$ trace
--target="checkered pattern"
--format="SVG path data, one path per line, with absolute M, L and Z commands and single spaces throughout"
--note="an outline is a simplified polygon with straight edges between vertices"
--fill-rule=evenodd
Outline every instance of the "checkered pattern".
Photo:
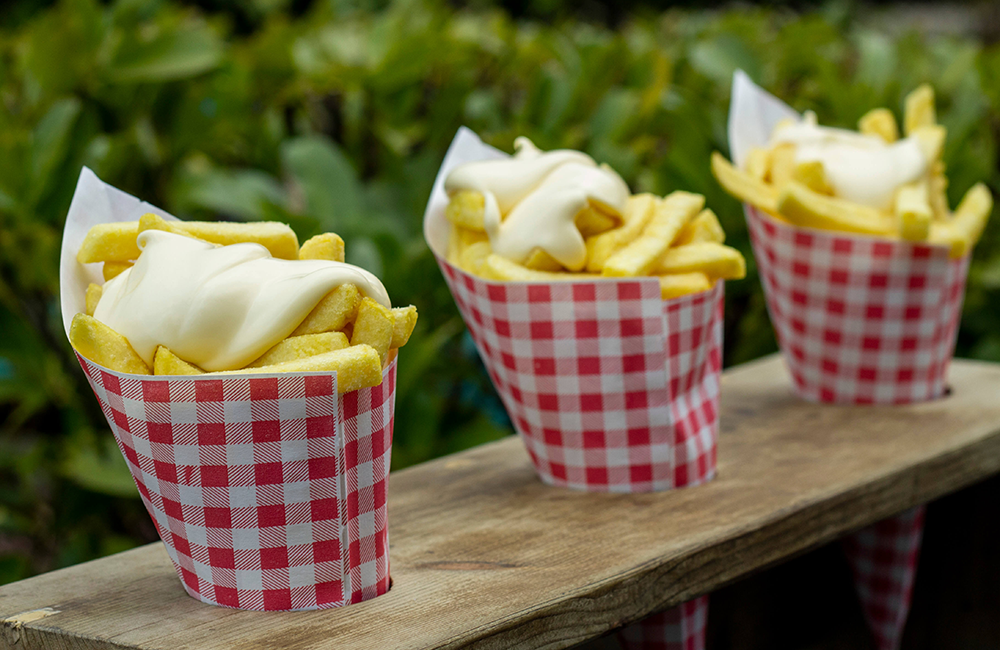
M 715 476 L 724 289 L 721 281 L 713 290 L 664 302 L 655 278 L 543 283 L 496 283 L 469 275 L 440 259 L 439 264 L 493 382 L 543 482 L 590 491 L 643 492 L 697 484 Z
M 907 403 L 937 398 L 944 393 L 946 371 L 953 353 L 970 258 L 951 260 L 943 248 L 790 226 L 746 205 L 747 222 L 770 313 L 785 360 L 799 396 L 812 401 L 848 403 Z
M 694 599 L 672 609 L 653 615 L 636 624 L 627 627 L 619 632 L 618 639 L 623 650 L 703 650 L 705 646 L 705 634 L 708 610 L 708 595 Z
M 878 650 L 895 650 L 899 647 L 909 608 L 924 525 L 925 507 L 919 506 L 896 516 L 883 520 L 844 539 L 842 543 L 854 576 L 855 586 L 863 607 L 864 613 L 874 636 Z
M 186 592 L 203 602 L 235 608 L 267 611 L 329 608 L 384 594 L 389 588 L 386 495 L 390 458 L 395 390 L 395 360 L 384 370 L 383 385 L 338 396 L 335 375 L 311 373 L 163 379 L 116 373 L 78 356 Z

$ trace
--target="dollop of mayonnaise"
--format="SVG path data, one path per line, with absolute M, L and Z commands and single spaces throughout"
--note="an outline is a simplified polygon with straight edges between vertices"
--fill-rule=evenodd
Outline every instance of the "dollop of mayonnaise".
M 852 131 L 818 125 L 815 113 L 810 111 L 805 113 L 802 121 L 779 126 L 772 136 L 771 145 L 790 143 L 796 145 L 795 162 L 821 162 L 828 181 L 838 197 L 879 209 L 891 209 L 893 197 L 900 186 L 917 180 L 927 172 L 929 163 L 915 138 L 908 137 L 889 144 L 875 135 L 867 135 Z
M 382 283 L 372 274 L 356 266 L 332 261 L 274 259 L 262 245 L 246 243 L 221 246 L 165 231 L 146 230 L 137 237 L 140 254 L 134 266 L 106 283 L 93 317 L 125 336 L 138 354 L 151 365 L 157 345 L 164 345 L 182 358 L 210 372 L 244 367 L 291 333 L 328 292 L 344 283 L 353 283 L 367 296 L 390 308 L 390 300 Z
M 580 271 L 586 263 L 586 248 L 584 240 L 575 224 L 576 215 L 591 202 L 607 212 L 620 216 L 625 209 L 630 189 L 617 173 L 605 166 L 598 166 L 590 156 L 580 152 L 568 150 L 540 151 L 528 138 L 520 137 L 515 140 L 515 154 L 509 158 L 468 163 L 455 168 L 445 180 L 445 189 L 449 194 L 462 190 L 482 192 L 485 199 L 484 225 L 493 252 L 517 262 L 523 262 L 537 248 L 541 248 L 569 270 Z

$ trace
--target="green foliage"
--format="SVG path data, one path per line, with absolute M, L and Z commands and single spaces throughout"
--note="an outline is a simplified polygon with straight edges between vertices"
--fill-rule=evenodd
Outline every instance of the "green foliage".
M 0 582 L 112 552 L 155 537 L 101 415 L 63 336 L 56 297 L 61 225 L 81 166 L 88 165 L 107 181 L 184 217 L 288 221 L 302 238 L 330 229 L 347 239 L 349 259 L 381 275 L 395 300 L 417 304 L 422 318 L 400 364 L 394 466 L 398 468 L 505 435 L 509 432 L 438 270 L 421 237 L 421 216 L 436 170 L 458 125 L 467 124 L 492 144 L 510 150 L 514 136 L 526 134 L 544 148 L 581 148 L 618 169 L 636 190 L 663 193 L 678 188 L 704 193 L 726 227 L 730 242 L 748 254 L 750 277 L 728 286 L 726 363 L 738 363 L 775 350 L 739 204 L 719 189 L 708 172 L 708 155 L 723 149 L 730 77 L 739 66 L 798 109 L 814 109 L 826 123 L 850 126 L 870 107 L 885 105 L 898 111 L 906 91 L 927 80 L 939 89 L 939 115 L 950 131 L 947 152 L 953 204 L 978 179 L 998 188 L 996 143 L 1000 116 L 1000 48 L 962 39 L 894 36 L 867 30 L 836 10 L 799 16 L 778 10 L 735 10 L 719 13 L 670 13 L 628 21 L 615 31 L 579 22 L 550 25 L 514 21 L 500 10 L 454 11 L 442 0 L 400 0 L 372 10 L 347 2 L 317 2 L 304 17 L 284 14 L 285 2 L 256 2 L 259 28 L 236 36 L 227 15 L 207 15 L 165 0 L 65 0 L 0 32 L 0 413 Z M 974 259 L 959 346 L 961 354 L 1000 362 L 1000 222 L 995 218 Z

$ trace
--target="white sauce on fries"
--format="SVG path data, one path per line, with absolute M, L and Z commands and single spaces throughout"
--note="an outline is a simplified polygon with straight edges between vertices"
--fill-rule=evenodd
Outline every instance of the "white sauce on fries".
M 469 163 L 456 168 L 446 177 L 445 188 L 450 194 L 460 190 L 479 191 L 485 196 L 484 226 L 494 252 L 517 262 L 524 262 L 536 247 L 545 251 L 569 270 L 580 271 L 586 263 L 586 248 L 584 240 L 575 223 L 576 215 L 590 203 L 600 206 L 603 211 L 620 216 L 625 209 L 630 189 L 617 173 L 605 166 L 599 167 L 592 158 L 580 152 L 565 150 L 541 152 L 527 138 L 519 137 L 515 142 L 516 153 L 510 158 Z
M 837 128 L 818 126 L 814 112 L 807 112 L 801 122 L 779 126 L 772 137 L 770 145 L 789 143 L 796 145 L 795 162 L 821 162 L 828 181 L 838 197 L 879 209 L 891 209 L 893 197 L 900 186 L 917 180 L 927 172 L 928 162 L 915 138 L 908 137 L 889 144 L 879 137 Z
M 390 308 L 390 300 L 382 283 L 373 274 L 353 265 L 325 260 L 282 260 L 273 258 L 264 246 L 248 243 L 221 246 L 164 231 L 146 230 L 137 237 L 140 254 L 134 266 L 107 282 L 93 317 L 125 336 L 141 358 L 151 366 L 157 345 L 163 345 L 182 358 L 210 372 L 244 367 L 291 333 L 329 291 L 345 283 L 353 283 L 368 297 Z

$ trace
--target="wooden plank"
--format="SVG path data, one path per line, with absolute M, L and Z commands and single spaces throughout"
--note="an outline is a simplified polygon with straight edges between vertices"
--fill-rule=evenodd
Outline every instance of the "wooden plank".
M 0 645 L 13 648 L 195 648 L 202 649 L 257 648 L 310 649 L 567 647 L 703 593 L 909 507 L 951 492 L 1000 471 L 1000 366 L 961 361 L 951 367 L 952 396 L 916 406 L 859 408 L 811 405 L 792 397 L 781 361 L 771 358 L 728 371 L 724 376 L 719 478 L 706 486 L 667 493 L 635 495 L 588 494 L 546 487 L 537 480 L 519 441 L 511 438 L 393 474 L 390 487 L 389 513 L 393 586 L 389 594 L 366 603 L 323 612 L 251 613 L 202 605 L 185 595 L 159 543 L 0 588 L 0 620 L 47 606 L 58 612 L 30 622 L 4 624 Z

